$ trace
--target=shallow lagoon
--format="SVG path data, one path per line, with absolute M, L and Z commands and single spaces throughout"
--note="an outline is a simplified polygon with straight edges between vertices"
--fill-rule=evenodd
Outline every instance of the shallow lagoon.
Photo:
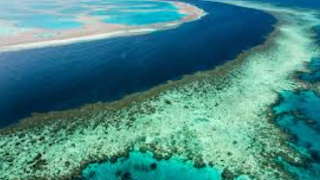
M 315 58 L 308 64 L 308 68 L 309 68 L 311 72 L 309 73 L 305 73 L 300 75 L 300 77 L 301 79 L 310 83 L 315 83 L 320 81 L 320 58 Z
M 14 24 L 15 28 L 36 28 L 51 30 L 59 30 L 80 28 L 84 26 L 85 24 L 79 20 L 79 17 L 88 16 L 93 18 L 97 15 L 100 16 L 101 14 L 95 12 L 104 11 L 104 17 L 100 17 L 101 22 L 122 24 L 129 25 L 144 25 L 162 22 L 175 21 L 179 20 L 185 16 L 179 13 L 176 7 L 172 3 L 168 2 L 148 0 L 143 0 L 139 1 L 133 0 L 113 0 L 109 1 L 105 0 L 85 1 L 74 1 L 70 0 L 64 1 L 60 1 L 50 0 L 45 3 L 39 0 L 14 0 L 9 2 L 0 2 L 0 15 L 1 21 L 6 21 Z M 145 13 L 144 10 L 148 10 L 152 15 Z M 130 18 L 130 20 L 125 20 L 126 18 Z M 161 14 L 157 14 L 160 10 Z
M 185 161 L 181 158 L 177 157 L 173 157 L 167 160 L 158 160 L 154 158 L 151 152 L 144 153 L 137 151 L 130 152 L 129 158 L 123 157 L 118 158 L 116 162 L 112 162 L 108 161 L 101 163 L 93 163 L 86 167 L 82 172 L 83 180 L 113 180 L 117 179 L 138 180 L 184 180 L 188 179 L 197 180 L 218 180 L 222 179 L 220 170 L 207 166 L 200 168 L 194 167 L 194 163 L 190 161 Z
M 159 11 L 161 12 L 138 12 L 140 13 L 132 12 L 128 12 L 120 15 L 116 15 L 116 17 L 108 17 L 102 20 L 104 22 L 112 24 L 118 24 L 135 25 L 139 25 L 152 24 L 155 22 L 162 23 L 160 22 L 165 22 L 174 21 L 178 19 L 181 19 L 185 16 L 181 14 L 177 14 L 176 12 L 165 12 Z
M 81 23 L 77 21 L 73 18 L 69 16 L 58 16 L 47 14 L 34 14 L 36 15 L 28 16 L 23 16 L 27 18 L 25 18 L 21 19 L 17 25 L 24 28 L 35 28 L 33 27 L 44 29 L 52 29 L 50 30 L 60 29 L 58 30 L 67 29 L 78 28 L 82 26 L 82 23 Z
M 117 179 L 126 180 L 185 180 L 189 179 L 196 180 L 220 180 L 224 179 L 243 180 L 250 180 L 251 178 L 246 175 L 241 175 L 237 176 L 230 174 L 228 170 L 224 171 L 220 169 L 206 165 L 204 165 L 201 167 L 197 167 L 194 162 L 190 161 L 178 156 L 173 156 L 168 159 L 156 159 L 153 153 L 149 152 L 131 151 L 128 157 L 120 157 L 114 162 L 108 161 L 100 163 L 92 163 L 90 164 L 82 170 L 81 175 L 82 176 L 81 180 L 113 180 Z
M 292 146 L 298 150 L 302 153 L 307 155 L 309 159 L 305 165 L 306 166 L 296 166 L 284 161 L 280 158 L 280 162 L 290 171 L 300 179 L 307 180 L 317 180 L 320 175 L 320 128 L 320 112 L 319 114 L 320 106 L 320 96 L 313 91 L 307 91 L 300 91 L 296 92 L 284 91 L 281 95 L 281 99 L 279 104 L 273 108 L 275 112 L 278 117 L 276 120 L 280 127 L 284 129 L 291 134 L 293 138 L 291 142 Z

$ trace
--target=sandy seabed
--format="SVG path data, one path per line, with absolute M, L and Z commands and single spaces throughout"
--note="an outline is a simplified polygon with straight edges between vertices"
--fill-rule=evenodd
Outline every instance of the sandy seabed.
M 14 51 L 26 49 L 31 49 L 44 47 L 51 46 L 64 45 L 79 42 L 96 40 L 116 37 L 125 36 L 129 36 L 143 34 L 165 29 L 174 28 L 184 23 L 196 20 L 200 18 L 206 14 L 203 10 L 189 4 L 181 2 L 169 2 L 175 5 L 180 13 L 185 15 L 182 19 L 175 21 L 145 25 L 133 26 L 118 24 L 109 24 L 101 22 L 99 20 L 84 16 L 78 18 L 86 25 L 80 28 L 69 30 L 63 30 L 59 31 L 39 29 L 25 29 L 17 30 L 16 35 L 12 35 L 0 36 L 0 51 Z

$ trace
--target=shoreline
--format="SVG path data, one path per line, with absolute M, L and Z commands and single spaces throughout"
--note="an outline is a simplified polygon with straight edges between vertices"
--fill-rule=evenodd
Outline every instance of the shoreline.
M 174 4 L 178 8 L 179 13 L 185 14 L 185 17 L 178 21 L 174 21 L 161 23 L 157 23 L 149 25 L 135 26 L 114 25 L 99 23 L 93 24 L 99 28 L 93 27 L 84 27 L 79 29 L 73 30 L 67 30 L 67 32 L 61 32 L 60 37 L 54 37 L 47 39 L 27 39 L 22 42 L 12 42 L 8 44 L 4 43 L 2 46 L 0 42 L 0 52 L 17 51 L 21 50 L 34 49 L 45 47 L 51 47 L 76 43 L 86 42 L 90 41 L 99 40 L 110 38 L 131 36 L 149 33 L 157 31 L 165 30 L 177 27 L 185 23 L 197 20 L 206 15 L 204 11 L 188 3 L 178 2 L 173 2 L 168 2 Z M 110 30 L 110 32 L 104 32 L 104 29 Z M 50 31 L 46 33 L 60 33 L 60 32 L 50 32 Z M 6 38 L 0 37 L 0 39 L 4 39 L 6 42 Z M 90 29 L 87 33 L 85 29 Z
M 263 178 L 265 173 L 280 170 L 280 179 L 291 178 L 283 169 L 270 160 L 278 155 L 286 155 L 286 158 L 296 163 L 302 163 L 302 157 L 284 144 L 289 136 L 282 132 L 271 123 L 268 114 L 264 114 L 269 108 L 270 103 L 274 100 L 281 89 L 290 89 L 299 88 L 301 84 L 293 80 L 291 76 L 296 70 L 303 69 L 300 58 L 308 57 L 305 47 L 311 43 L 306 29 L 296 26 L 295 18 L 278 22 L 275 29 L 263 44 L 255 47 L 240 55 L 236 60 L 230 61 L 210 71 L 199 72 L 193 75 L 188 75 L 177 81 L 171 81 L 164 85 L 157 86 L 146 92 L 134 94 L 126 97 L 122 100 L 111 103 L 97 103 L 84 106 L 79 109 L 41 114 L 24 120 L 19 125 L 22 129 L 14 129 L 6 134 L 3 128 L 0 133 L 8 138 L 7 143 L 11 143 L 9 139 L 23 135 L 40 137 L 57 131 L 62 139 L 61 147 L 54 145 L 58 151 L 70 147 L 65 143 L 70 141 L 75 144 L 75 149 L 85 154 L 79 157 L 91 156 L 81 151 L 81 140 L 92 139 L 97 141 L 98 148 L 88 142 L 86 148 L 95 152 L 97 156 L 86 158 L 92 161 L 111 158 L 117 154 L 125 152 L 129 149 L 147 149 L 164 157 L 177 153 L 196 162 L 211 163 L 219 168 L 225 165 L 229 166 L 232 172 L 239 172 Z M 287 64 L 280 53 L 287 53 L 286 48 L 297 48 L 303 54 L 293 59 L 293 64 Z M 178 148 L 174 150 L 175 145 L 170 145 L 169 138 L 173 138 L 179 143 L 187 140 L 187 148 L 190 152 Z M 289 39 L 298 35 L 304 42 Z M 179 138 L 178 134 L 186 134 L 193 137 Z M 193 122 L 198 118 L 205 118 L 204 122 Z M 227 150 L 233 153 L 231 157 L 224 155 Z M 276 17 L 282 18 L 281 13 L 273 12 Z M 146 135 L 146 141 L 138 141 L 138 139 Z M 50 154 L 57 152 L 49 152 L 43 157 L 50 158 Z M 110 145 L 108 153 L 102 150 Z M 232 144 L 232 140 L 237 140 L 240 144 Z M 285 27 L 296 28 L 289 32 Z M 284 38 L 286 42 L 281 45 L 280 40 Z M 132 133 L 132 137 L 126 137 L 127 133 Z M 277 177 L 274 173 L 267 177 Z M 39 132 L 46 126 L 45 132 Z M 121 142 L 108 141 L 115 139 Z M 23 129 L 25 124 L 29 129 Z M 279 53 L 275 46 L 279 46 Z M 270 59 L 270 55 L 277 56 Z M 219 162 L 221 158 L 226 162 Z M 286 18 L 290 15 L 284 13 Z M 183 117 L 177 116 L 178 112 Z M 158 139 L 156 144 L 153 139 Z M 267 59 L 271 62 L 263 62 Z M 65 131 L 62 127 L 68 127 Z M 281 67 L 286 69 L 276 69 Z M 229 112 L 230 108 L 234 112 Z M 43 119 L 48 119 L 44 123 Z

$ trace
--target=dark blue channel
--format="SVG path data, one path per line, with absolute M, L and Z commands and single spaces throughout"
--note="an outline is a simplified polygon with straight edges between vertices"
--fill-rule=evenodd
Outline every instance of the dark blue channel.
M 43 112 L 75 108 L 85 104 L 100 101 L 112 101 L 134 92 L 143 91 L 169 80 L 179 79 L 183 75 L 210 69 L 236 57 L 241 52 L 262 43 L 267 35 L 273 30 L 273 25 L 276 21 L 272 16 L 260 11 L 212 2 L 189 1 L 210 14 L 197 21 L 187 23 L 175 29 L 157 32 L 149 34 L 129 37 L 116 38 L 69 45 L 14 52 L 0 53 L 0 128 L 15 123 L 19 119 L 28 116 L 33 112 Z

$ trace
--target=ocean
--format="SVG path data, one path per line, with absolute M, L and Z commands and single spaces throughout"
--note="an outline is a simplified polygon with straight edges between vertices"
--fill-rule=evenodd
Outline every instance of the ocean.
M 101 101 L 107 102 L 119 99 L 129 94 L 149 89 L 166 81 L 179 79 L 184 75 L 211 69 L 237 57 L 240 53 L 264 42 L 266 36 L 272 31 L 275 20 L 272 16 L 260 11 L 216 3 L 201 1 L 187 1 L 203 9 L 209 14 L 197 21 L 184 24 L 177 28 L 138 36 L 115 38 L 61 46 L 13 52 L 5 52 L 0 54 L 0 116 L 1 114 L 0 125 L 2 127 L 15 123 L 20 119 L 29 116 L 34 112 L 45 112 L 75 108 L 90 103 Z

